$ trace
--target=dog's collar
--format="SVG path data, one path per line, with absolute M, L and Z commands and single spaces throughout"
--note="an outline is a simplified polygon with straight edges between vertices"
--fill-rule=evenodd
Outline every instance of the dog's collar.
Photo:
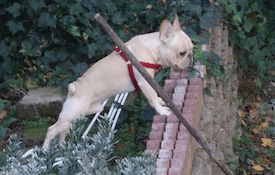
M 118 46 L 115 46 L 115 50 L 125 61 L 127 65 L 129 74 L 132 82 L 135 88 L 138 93 L 140 92 L 140 87 L 139 87 L 134 75 L 133 69 L 132 65 L 130 61 L 125 55 L 122 51 Z M 158 70 L 162 68 L 162 66 L 158 64 L 154 64 L 146 62 L 140 62 L 140 63 L 143 67 L 150 68 Z

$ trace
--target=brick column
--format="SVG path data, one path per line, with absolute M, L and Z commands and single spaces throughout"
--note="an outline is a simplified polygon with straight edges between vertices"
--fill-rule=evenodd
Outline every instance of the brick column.
M 190 175 L 191 173 L 193 159 L 193 155 L 196 147 L 196 141 L 190 134 L 183 124 L 180 123 L 177 117 L 173 114 L 169 115 L 171 116 L 166 117 L 159 115 L 155 115 L 153 121 L 152 127 L 147 144 L 147 147 L 145 151 L 158 151 L 157 166 L 157 175 Z M 194 127 L 198 127 L 200 119 L 202 107 L 203 97 L 203 79 L 201 78 L 187 80 L 186 77 L 188 72 L 184 71 L 176 70 L 171 69 L 170 79 L 165 80 L 165 84 L 164 89 L 169 95 L 178 108 L 183 112 L 185 118 L 191 122 Z M 205 66 L 197 66 L 201 77 L 203 77 L 205 70 Z

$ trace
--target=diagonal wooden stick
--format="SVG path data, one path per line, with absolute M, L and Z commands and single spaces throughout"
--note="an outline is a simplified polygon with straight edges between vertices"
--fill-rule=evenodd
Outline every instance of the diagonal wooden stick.
M 181 112 L 172 101 L 169 97 L 148 73 L 145 69 L 131 52 L 123 42 L 102 17 L 101 15 L 97 13 L 94 18 L 96 20 L 101 24 L 103 28 L 113 40 L 115 43 L 122 51 L 135 67 L 139 72 L 152 87 L 157 93 L 166 103 L 166 104 L 177 117 L 182 124 L 187 128 L 190 133 L 197 141 L 202 147 L 217 164 L 223 172 L 227 175 L 234 175 L 234 174 L 230 168 L 221 160 L 214 154 L 207 143 L 200 135 L 196 129 L 192 127 L 188 120 L 186 120 Z

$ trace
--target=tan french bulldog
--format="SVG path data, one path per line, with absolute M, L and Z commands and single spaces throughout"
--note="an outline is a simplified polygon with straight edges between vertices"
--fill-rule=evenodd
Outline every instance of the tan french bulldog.
M 48 128 L 47 134 L 43 146 L 46 149 L 49 145 L 50 140 L 57 136 L 59 136 L 60 141 L 64 141 L 69 129 L 71 121 L 80 116 L 93 114 L 102 110 L 101 105 L 103 101 L 117 94 L 125 92 L 130 92 L 136 90 L 129 75 L 126 63 L 117 52 L 112 52 L 111 54 L 105 57 L 96 63 L 83 74 L 84 75 L 68 85 L 68 94 L 57 122 Z M 159 32 L 152 33 L 136 36 L 126 43 L 127 46 L 134 55 L 141 61 L 160 65 L 164 67 L 171 67 L 175 69 L 184 69 L 193 64 L 193 45 L 189 37 L 181 30 L 179 21 L 176 15 L 173 25 L 167 20 L 164 20 L 161 24 Z M 137 83 L 141 90 L 147 98 L 151 106 L 161 115 L 169 116 L 170 114 L 169 109 L 153 89 L 134 67 L 134 73 Z M 155 74 L 155 70 L 150 68 L 145 68 L 153 78 Z

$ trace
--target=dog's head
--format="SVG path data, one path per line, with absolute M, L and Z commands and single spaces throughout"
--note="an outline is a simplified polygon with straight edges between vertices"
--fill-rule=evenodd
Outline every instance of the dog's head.
M 193 65 L 193 45 L 191 39 L 181 30 L 179 20 L 176 14 L 173 24 L 173 26 L 168 20 L 164 20 L 161 24 L 160 28 L 159 37 L 162 43 L 159 47 L 160 61 L 160 63 L 161 61 L 163 66 L 171 67 L 175 69 L 184 69 Z

